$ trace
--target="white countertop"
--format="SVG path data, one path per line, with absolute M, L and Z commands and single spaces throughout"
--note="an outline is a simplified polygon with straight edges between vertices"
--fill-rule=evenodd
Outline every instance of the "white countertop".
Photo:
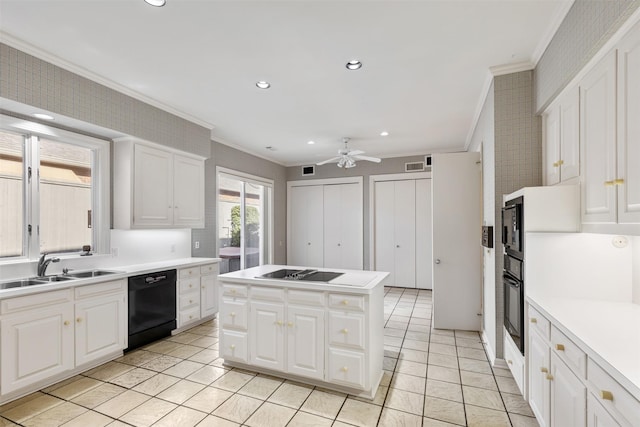
M 586 347 L 588 355 L 606 370 L 636 398 L 640 401 L 640 305 L 628 303 L 561 298 L 527 297 L 528 302 L 540 311 L 570 338 Z
M 129 277 L 129 276 L 149 273 L 169 269 L 183 268 L 203 265 L 220 261 L 220 258 L 195 258 L 187 258 L 167 260 L 158 262 L 132 265 L 124 265 L 112 267 L 98 268 L 97 269 L 117 272 L 117 273 L 95 277 L 80 279 L 76 279 L 58 282 L 54 282 L 17 288 L 13 288 L 0 290 L 0 299 L 2 299 L 68 288 L 87 285 L 112 280 L 116 280 Z
M 309 269 L 312 267 L 280 265 L 264 265 L 243 270 L 227 273 L 219 276 L 220 282 L 239 283 L 247 283 L 267 286 L 271 285 L 275 286 L 300 289 L 349 292 L 360 294 L 370 294 L 373 289 L 384 283 L 389 274 L 385 272 L 354 270 L 337 269 L 333 268 L 311 268 L 320 271 L 326 271 L 344 273 L 344 274 L 328 282 L 317 282 L 260 278 L 261 275 L 281 269 L 297 269 L 302 270 Z

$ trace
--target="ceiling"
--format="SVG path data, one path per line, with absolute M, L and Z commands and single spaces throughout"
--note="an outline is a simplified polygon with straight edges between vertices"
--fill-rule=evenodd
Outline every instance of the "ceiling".
M 1 40 L 71 70 L 212 129 L 212 138 L 285 165 L 312 163 L 331 157 L 342 147 L 341 137 L 351 137 L 350 148 L 365 150 L 367 155 L 382 157 L 465 150 L 490 81 L 490 67 L 514 65 L 504 70 L 521 70 L 523 63 L 536 63 L 573 0 L 452 0 L 376 1 L 358 0 L 328 1 L 257 1 L 167 0 L 166 6 L 157 9 L 140 0 L 1 0 L 0 5 Z M 355 58 L 364 64 L 360 70 L 348 71 L 344 65 Z M 273 85 L 267 90 L 258 89 L 254 84 L 263 79 Z

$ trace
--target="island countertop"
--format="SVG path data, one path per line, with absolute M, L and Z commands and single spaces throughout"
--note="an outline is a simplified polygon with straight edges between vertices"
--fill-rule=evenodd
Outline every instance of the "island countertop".
M 265 286 L 274 285 L 290 288 L 313 290 L 336 291 L 346 292 L 358 294 L 370 294 L 373 289 L 385 282 L 389 274 L 388 272 L 367 271 L 359 270 L 350 270 L 331 268 L 314 268 L 302 266 L 276 265 L 264 265 L 219 275 L 220 282 L 252 284 Z M 279 270 L 281 269 L 289 269 L 302 270 L 311 269 L 319 271 L 343 273 L 341 276 L 327 282 L 315 282 L 300 280 L 294 280 L 263 278 L 259 276 Z

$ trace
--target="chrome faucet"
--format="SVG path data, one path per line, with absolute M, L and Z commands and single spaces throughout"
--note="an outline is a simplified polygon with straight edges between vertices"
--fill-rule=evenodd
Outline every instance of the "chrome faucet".
M 45 259 L 47 253 L 43 253 L 39 259 L 37 267 L 37 276 L 40 277 L 44 276 L 46 272 L 46 270 L 48 266 L 51 262 L 55 263 L 60 261 L 60 259 L 56 257 L 48 258 L 50 259 Z

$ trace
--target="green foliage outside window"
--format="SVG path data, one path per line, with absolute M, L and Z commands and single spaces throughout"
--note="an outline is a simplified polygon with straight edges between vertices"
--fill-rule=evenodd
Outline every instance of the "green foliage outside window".
M 247 247 L 258 247 L 259 237 L 259 233 L 260 217 L 258 209 L 252 206 L 246 206 L 245 211 L 245 221 L 246 225 L 245 234 L 245 242 Z M 231 247 L 240 247 L 241 229 L 241 218 L 240 205 L 234 205 L 231 210 Z

